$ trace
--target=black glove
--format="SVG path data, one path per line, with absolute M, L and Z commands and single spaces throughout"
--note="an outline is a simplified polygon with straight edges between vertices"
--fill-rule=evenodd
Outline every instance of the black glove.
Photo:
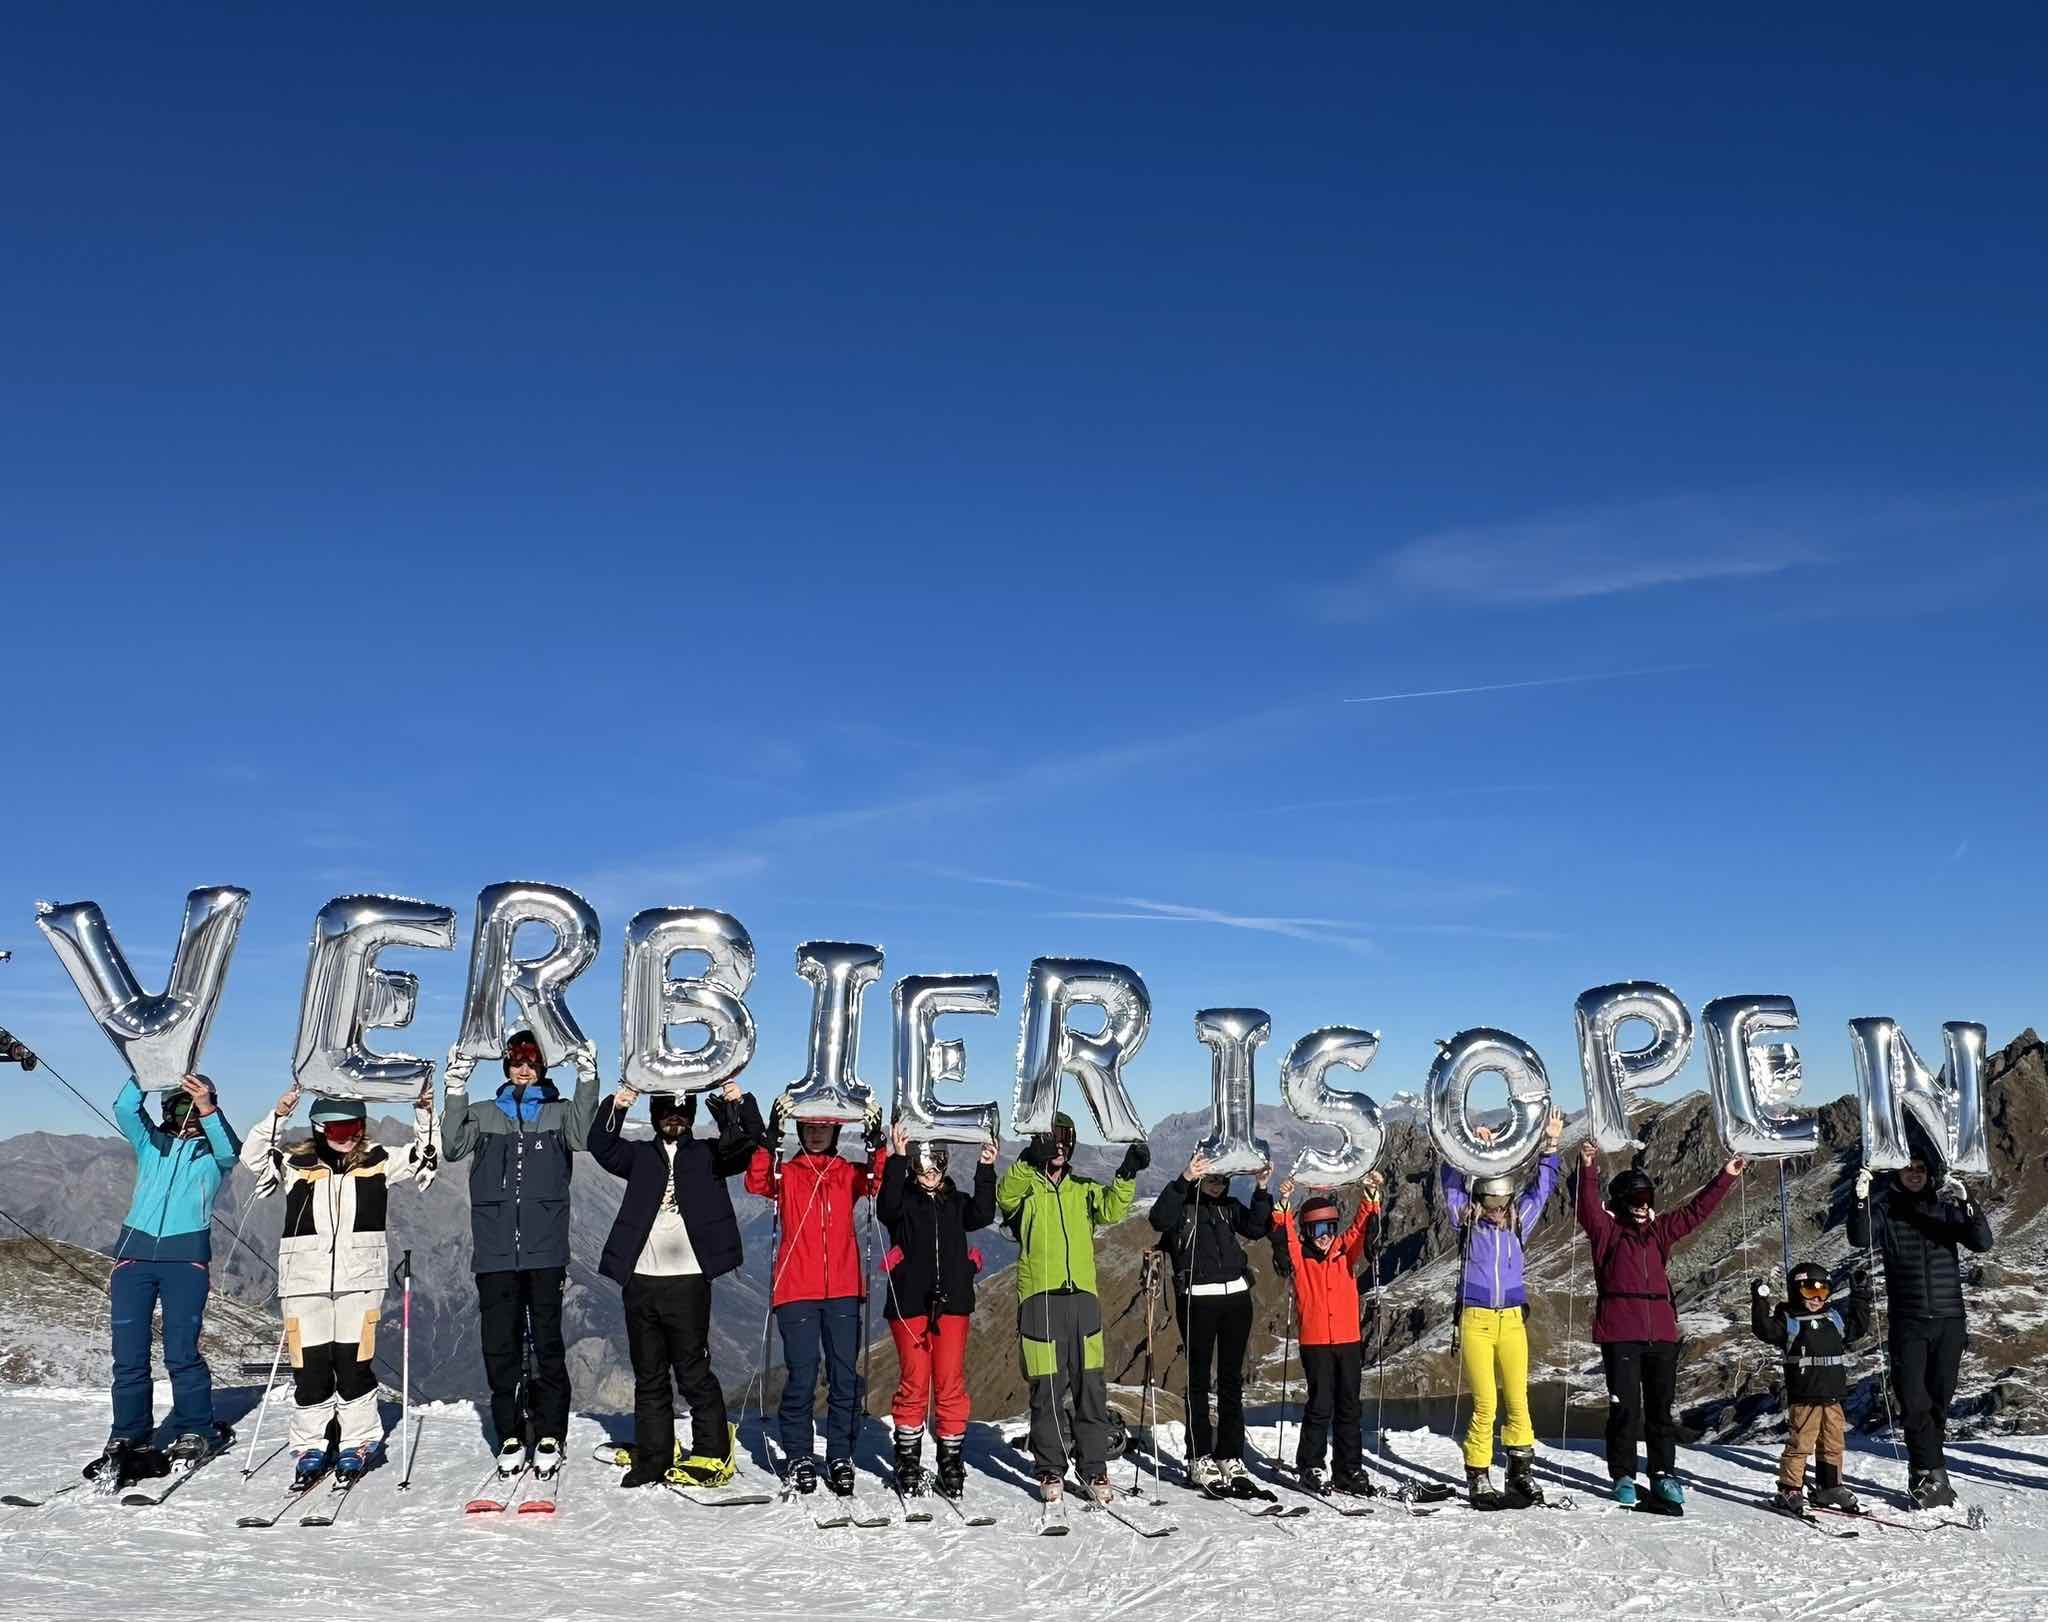
M 783 1101 L 779 1096 L 771 1106 L 763 1146 L 772 1153 L 778 1151 L 783 1140 L 785 1128 L 785 1114 Z
M 879 1103 L 869 1107 L 862 1120 L 862 1141 L 870 1153 L 882 1147 L 886 1137 Z
M 1120 1179 L 1133 1180 L 1150 1166 L 1151 1160 L 1150 1148 L 1143 1142 L 1133 1142 L 1128 1147 L 1119 1168 L 1118 1175 Z
M 1042 1172 L 1052 1158 L 1052 1140 L 1050 1134 L 1041 1133 L 1033 1135 L 1027 1139 L 1019 1157 L 1024 1163 Z

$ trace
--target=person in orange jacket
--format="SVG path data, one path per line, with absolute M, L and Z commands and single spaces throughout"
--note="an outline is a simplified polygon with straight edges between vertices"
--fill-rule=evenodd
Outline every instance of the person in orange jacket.
M 880 1189 L 886 1159 L 879 1105 L 872 1106 L 861 1126 L 870 1157 L 865 1167 L 848 1161 L 837 1153 L 841 1123 L 811 1119 L 785 1123 L 780 1099 L 771 1110 L 766 1146 L 755 1149 L 742 1184 L 748 1192 L 777 1200 L 780 1239 L 773 1265 L 771 1303 L 783 1345 L 786 1377 L 778 1412 L 778 1427 L 792 1490 L 807 1495 L 817 1488 L 813 1410 L 821 1350 L 827 1369 L 826 1475 L 832 1493 L 849 1497 L 854 1490 L 853 1454 L 859 1401 L 856 1362 L 867 1279 L 855 1230 L 854 1206 Z M 800 1151 L 785 1162 L 779 1156 L 785 1124 L 794 1126 Z
M 1322 1492 L 1325 1449 L 1332 1446 L 1335 1466 L 1329 1490 L 1363 1497 L 1373 1491 L 1362 1471 L 1360 1384 L 1362 1369 L 1359 1293 L 1356 1276 L 1372 1217 L 1380 1210 L 1381 1174 L 1372 1170 L 1364 1180 L 1361 1198 L 1350 1222 L 1340 1234 L 1340 1207 L 1328 1193 L 1310 1194 L 1297 1214 L 1290 1206 L 1295 1185 L 1291 1177 L 1282 1182 L 1273 1220 L 1277 1236 L 1284 1239 L 1296 1301 L 1301 1356 L 1309 1393 L 1294 1462 L 1299 1480 L 1308 1490 Z

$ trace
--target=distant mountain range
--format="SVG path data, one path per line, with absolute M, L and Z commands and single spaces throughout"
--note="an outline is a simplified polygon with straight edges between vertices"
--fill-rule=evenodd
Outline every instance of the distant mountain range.
M 1989 1061 L 1986 1082 L 1994 1171 L 1987 1199 L 2000 1242 L 1971 1275 L 1972 1340 L 1957 1419 L 2002 1430 L 2048 1430 L 2048 1394 L 2035 1371 L 2048 1351 L 2048 1135 L 2048 1048 L 2029 1030 Z M 1691 1429 L 1722 1438 L 1768 1433 L 1778 1416 L 1777 1363 L 1748 1332 L 1748 1287 L 1778 1261 L 1777 1167 L 1762 1162 L 1674 1259 L 1674 1280 L 1687 1337 L 1680 1396 Z M 1434 1153 L 1412 1095 L 1387 1106 L 1389 1202 L 1378 1250 L 1380 1366 L 1368 1378 L 1368 1424 L 1382 1393 L 1404 1423 L 1445 1419 L 1458 1379 L 1447 1349 L 1456 1239 L 1443 1214 Z M 450 1398 L 483 1394 L 469 1262 L 467 1167 L 453 1166 L 426 1196 L 393 1195 L 393 1251 L 410 1246 L 416 1271 L 413 1346 L 416 1395 Z M 34 1132 L 0 1140 L 0 1205 L 27 1229 L 95 1251 L 112 1246 L 126 1204 L 133 1156 L 118 1138 Z M 1592 1292 L 1585 1248 L 1570 1214 L 1569 1176 L 1529 1239 L 1538 1428 L 1564 1424 L 1568 1388 L 1574 1435 L 1598 1428 L 1599 1363 L 1584 1335 Z M 0 1381 L 76 1383 L 105 1329 L 104 1297 L 9 1229 L 14 1241 L 0 1251 Z M 592 1412 L 630 1412 L 632 1389 L 618 1290 L 594 1270 L 622 1185 L 586 1159 L 576 1169 L 566 1326 L 577 1405 Z M 246 1201 L 250 1180 L 238 1170 L 217 1208 L 240 1245 L 216 1229 L 216 1292 L 244 1310 L 215 1312 L 211 1325 L 227 1354 L 266 1362 L 276 1343 L 269 1274 L 281 1204 Z M 1844 1224 L 1857 1162 L 1857 1111 L 1851 1097 L 1820 1109 L 1821 1154 L 1788 1163 L 1796 1257 L 1845 1258 Z M 771 1228 L 769 1205 L 734 1187 L 747 1261 L 716 1288 L 713 1359 L 734 1398 L 760 1372 Z M 977 1237 L 988 1259 L 976 1321 L 970 1380 L 985 1415 L 1016 1414 L 1026 1404 L 1016 1356 L 1012 1242 L 996 1227 Z M 1145 1345 L 1138 1262 L 1156 1238 L 1142 1213 L 1100 1237 L 1102 1292 L 1118 1403 L 1134 1414 Z M 1725 1158 L 1702 1095 L 1643 1107 L 1635 1125 L 1664 1204 L 1691 1194 Z M 1260 1316 L 1253 1352 L 1260 1401 L 1280 1396 L 1286 1318 L 1269 1259 L 1262 1244 L 1252 1249 Z M 1205 1110 L 1158 1121 L 1139 1197 L 1146 1200 L 1183 1167 L 1209 1120 Z M 1255 1117 L 1282 1176 L 1298 1150 L 1325 1137 L 1270 1105 Z M 1177 1413 L 1178 1335 L 1164 1306 L 1155 1318 L 1154 1363 L 1169 1415 Z M 1885 1403 L 1876 1355 L 1867 1348 L 1848 1408 L 1865 1428 L 1881 1421 Z M 870 1409 L 884 1411 L 895 1368 L 877 1304 Z M 1081 1171 L 1106 1178 L 1123 1150 L 1084 1145 L 1076 1158 Z M 391 1384 L 398 1376 L 397 1313 L 384 1320 L 379 1353 Z M 374 1124 L 381 1140 L 400 1142 L 407 1129 L 388 1117 Z M 1298 1360 L 1286 1365 L 1298 1404 Z M 1607 1156 L 1603 1179 L 1623 1163 Z

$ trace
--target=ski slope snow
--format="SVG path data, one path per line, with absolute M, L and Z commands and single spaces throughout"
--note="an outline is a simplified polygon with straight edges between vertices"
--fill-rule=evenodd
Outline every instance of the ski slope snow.
M 609 1426 L 577 1415 L 556 1515 L 464 1518 L 460 1507 L 489 1464 L 479 1416 L 470 1404 L 437 1404 L 414 1410 L 421 1429 L 412 1488 L 400 1494 L 395 1465 L 371 1474 L 334 1528 L 237 1529 L 236 1517 L 274 1504 L 288 1470 L 274 1406 L 253 1480 L 242 1480 L 243 1449 L 211 1465 L 161 1509 L 129 1509 L 72 1492 L 38 1509 L 0 1508 L 1 1611 L 12 1620 L 126 1616 L 142 1622 L 328 1614 L 513 1622 L 693 1617 L 712 1622 L 945 1622 L 1057 1616 L 1139 1622 L 1256 1615 L 1469 1622 L 1474 1616 L 1693 1619 L 1774 1618 L 2019 1622 L 2048 1615 L 2048 1438 L 1959 1443 L 1952 1474 L 1965 1503 L 1985 1510 L 1986 1530 L 1898 1530 L 1864 1523 L 1856 1540 L 1836 1540 L 1762 1510 L 1775 1451 L 1732 1447 L 1683 1452 L 1692 1500 L 1682 1521 L 1628 1513 L 1600 1497 L 1601 1459 L 1590 1442 L 1539 1450 L 1548 1492 L 1575 1494 L 1577 1509 L 1477 1515 L 1458 1503 L 1421 1518 L 1382 1498 L 1374 1515 L 1261 1521 L 1168 1484 L 1159 1493 L 1179 1532 L 1150 1542 L 1076 1505 L 1068 1538 L 1039 1539 L 1025 1463 L 990 1425 L 974 1426 L 969 1492 L 999 1523 L 977 1530 L 943 1514 L 928 1525 L 820 1531 L 794 1507 L 703 1508 L 661 1491 L 622 1493 L 615 1472 L 591 1461 Z M 69 1480 L 105 1437 L 104 1392 L 0 1387 L 0 1491 L 32 1496 Z M 1457 1479 L 1458 1452 L 1445 1436 L 1390 1432 L 1380 1478 Z M 1847 1475 L 1867 1500 L 1903 1481 L 1903 1467 L 1883 1443 L 1851 1454 Z M 869 1424 L 860 1459 L 871 1504 L 898 1509 L 880 1476 L 885 1428 Z M 1269 1424 L 1253 1431 L 1255 1446 L 1274 1447 Z

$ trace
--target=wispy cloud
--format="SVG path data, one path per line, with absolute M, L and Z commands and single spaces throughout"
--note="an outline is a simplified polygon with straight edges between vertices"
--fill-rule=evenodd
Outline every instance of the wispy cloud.
M 1428 690 L 1405 691 L 1343 699 L 1346 704 L 1374 704 L 1405 700 L 1469 695 L 1633 678 L 1707 668 L 1699 664 L 1679 664 L 1620 671 L 1551 677 Z
M 1057 911 L 1047 916 L 1064 919 L 1196 923 L 1276 935 L 1362 953 L 1371 953 L 1379 950 L 1369 937 L 1354 932 L 1354 926 L 1344 920 L 1314 917 L 1289 917 L 1236 914 L 1212 908 L 1153 901 L 1136 897 L 1118 897 L 1114 909 L 1082 909 Z
M 1742 493 L 1681 495 L 1442 530 L 1400 544 L 1353 578 L 1317 592 L 1314 605 L 1322 618 L 1344 622 L 1376 618 L 1418 598 L 1454 599 L 1500 607 L 1552 605 L 1681 585 L 1761 579 L 1825 562 L 1839 552 L 1840 521 L 1819 505 L 1786 497 Z
M 949 881 L 1025 891 L 1043 892 L 1049 887 L 1036 881 L 977 873 L 935 863 L 913 862 L 905 865 L 911 870 Z

